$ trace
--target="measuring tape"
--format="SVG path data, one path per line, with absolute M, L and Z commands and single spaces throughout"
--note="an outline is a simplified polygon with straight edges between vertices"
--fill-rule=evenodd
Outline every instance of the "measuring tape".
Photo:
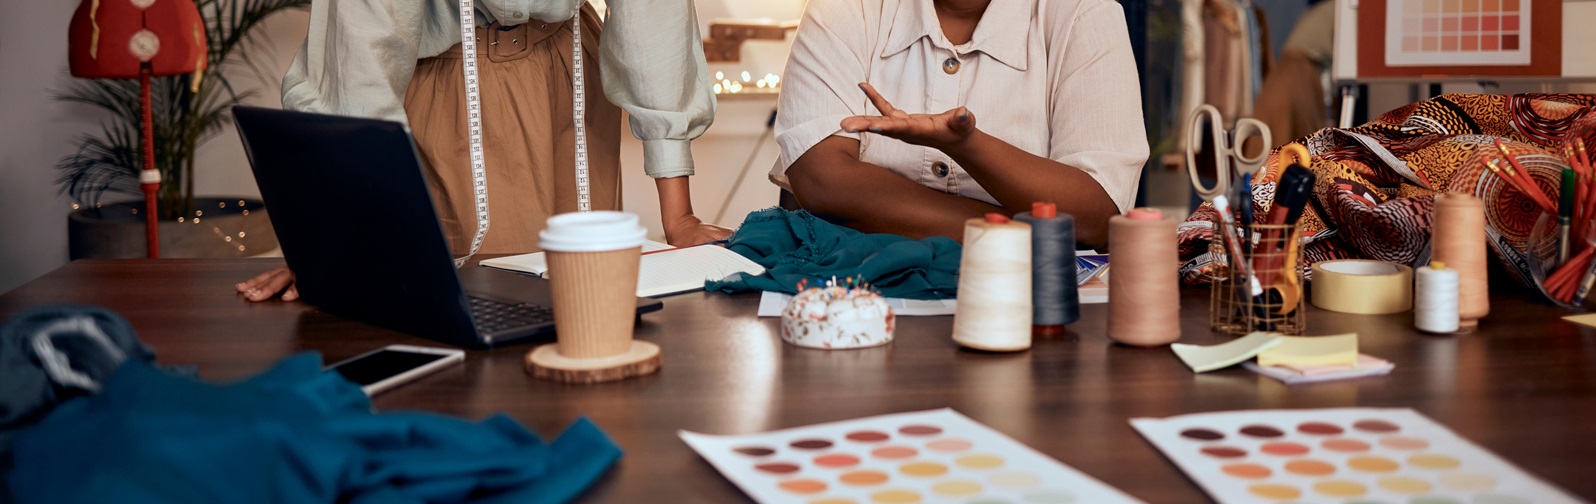
M 477 226 L 468 254 L 454 260 L 456 269 L 461 267 L 478 252 L 489 228 L 489 213 L 482 134 L 482 125 L 475 31 L 475 0 L 459 0 L 461 40 L 470 156 Z M 586 0 L 577 1 L 572 20 L 573 42 L 573 112 L 576 154 L 575 162 L 578 197 L 578 211 L 586 212 L 591 210 L 590 186 L 585 125 L 585 74 L 583 69 L 580 9 Z

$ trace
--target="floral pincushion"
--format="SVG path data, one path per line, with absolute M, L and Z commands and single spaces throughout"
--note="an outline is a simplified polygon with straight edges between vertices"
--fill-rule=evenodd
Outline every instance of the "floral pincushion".
M 849 283 L 849 287 L 838 285 L 833 281 L 828 286 L 805 289 L 792 298 L 782 313 L 782 337 L 785 342 L 802 347 L 830 349 L 866 348 L 892 342 L 896 316 L 885 299 L 864 284 Z

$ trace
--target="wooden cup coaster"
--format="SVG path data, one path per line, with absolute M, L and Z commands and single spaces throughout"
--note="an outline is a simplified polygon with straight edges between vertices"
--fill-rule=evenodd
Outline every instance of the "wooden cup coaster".
M 557 343 L 539 346 L 527 354 L 525 366 L 527 372 L 537 378 L 566 383 L 589 384 L 623 380 L 628 378 L 647 375 L 658 371 L 662 364 L 661 352 L 658 346 L 650 342 L 633 340 L 627 352 L 608 357 L 585 359 L 574 359 L 559 354 Z

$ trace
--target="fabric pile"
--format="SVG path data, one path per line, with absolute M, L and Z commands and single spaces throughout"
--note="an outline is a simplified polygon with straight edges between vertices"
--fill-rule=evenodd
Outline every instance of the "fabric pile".
M 1525 283 L 1536 286 L 1545 273 L 1537 270 L 1532 256 L 1544 257 L 1555 241 L 1531 239 L 1542 212 L 1528 197 L 1502 181 L 1484 165 L 1500 155 L 1493 142 L 1500 138 L 1548 194 L 1558 194 L 1561 171 L 1568 166 L 1558 151 L 1566 139 L 1582 138 L 1587 145 L 1596 145 L 1596 95 L 1552 94 L 1491 95 L 1449 94 L 1396 109 L 1369 123 L 1349 129 L 1325 128 L 1301 140 L 1312 156 L 1317 181 L 1310 209 L 1300 220 L 1305 244 L 1302 267 L 1306 276 L 1312 263 L 1326 260 L 1360 258 L 1415 265 L 1428 262 L 1434 197 L 1447 191 L 1477 195 L 1486 202 L 1487 236 L 1503 265 Z M 1217 214 L 1206 202 L 1178 228 L 1182 278 L 1186 284 L 1202 284 L 1224 257 L 1208 250 Z M 1278 148 L 1270 157 L 1252 192 L 1256 215 L 1266 215 L 1281 171 L 1274 168 Z
M 736 233 L 729 238 L 727 247 L 766 268 L 766 272 L 758 276 L 737 274 L 722 280 L 707 282 L 706 289 L 738 292 L 751 290 L 796 293 L 799 282 L 806 281 L 812 286 L 819 286 L 833 278 L 840 280 L 851 277 L 868 282 L 884 297 L 914 299 L 950 299 L 956 295 L 962 248 L 958 242 L 942 236 L 916 240 L 892 234 L 867 234 L 827 222 L 807 212 L 770 208 L 750 214 Z
M 1 358 L 9 374 L 18 362 L 28 362 L 13 340 L 45 326 L 60 334 L 97 331 L 82 325 L 60 328 L 62 320 L 109 320 L 99 332 L 125 335 L 134 351 L 118 365 L 108 367 L 73 350 L 37 353 L 46 368 L 64 363 L 90 380 L 79 396 L 45 409 L 46 416 L 11 437 L 12 466 L 5 475 L 16 503 L 278 503 L 553 503 L 573 499 L 617 461 L 622 452 L 604 433 L 586 419 L 579 419 L 553 442 L 545 443 L 508 416 L 496 415 L 476 423 L 427 413 L 373 413 L 369 399 L 358 387 L 335 373 L 323 371 L 319 354 L 293 355 L 265 373 L 234 384 L 216 385 L 164 372 L 147 363 L 154 355 L 134 339 L 125 321 L 101 309 L 70 308 L 24 315 L 0 331 L 6 337 Z M 3 397 L 8 420 L 20 398 L 33 397 L 26 405 L 42 404 L 7 376 Z

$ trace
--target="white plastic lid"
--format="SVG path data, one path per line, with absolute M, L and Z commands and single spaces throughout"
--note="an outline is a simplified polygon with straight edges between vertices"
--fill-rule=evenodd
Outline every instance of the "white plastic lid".
M 618 250 L 641 246 L 645 241 L 647 230 L 640 225 L 638 216 L 632 213 L 612 211 L 592 211 L 560 214 L 549 218 L 545 229 L 539 233 L 540 247 L 546 250 L 564 252 L 592 252 Z

